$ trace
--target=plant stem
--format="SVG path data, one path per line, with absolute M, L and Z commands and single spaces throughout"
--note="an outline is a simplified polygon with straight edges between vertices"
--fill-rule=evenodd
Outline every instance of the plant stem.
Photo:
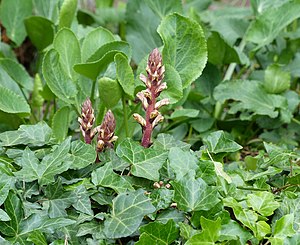
M 128 120 L 128 113 L 126 101 L 124 94 L 122 97 L 123 114 L 124 121 L 125 131 L 126 137 L 129 137 L 129 133 Z
M 146 124 L 143 130 L 143 135 L 141 145 L 146 148 L 150 147 L 151 143 L 151 139 L 153 127 L 152 126 L 151 111 L 152 113 L 155 109 L 156 98 L 155 89 L 157 87 L 153 86 L 149 89 L 151 94 L 151 100 L 148 102 L 150 102 L 146 110 L 146 114 L 145 121 L 146 119 Z
M 90 99 L 92 102 L 93 103 L 94 103 L 95 91 L 96 81 L 97 80 L 93 81 L 91 93 Z

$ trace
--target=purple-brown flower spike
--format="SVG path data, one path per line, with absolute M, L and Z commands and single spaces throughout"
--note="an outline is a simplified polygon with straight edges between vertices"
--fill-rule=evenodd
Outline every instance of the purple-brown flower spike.
M 92 130 L 95 119 L 94 112 L 91 101 L 88 97 L 82 105 L 81 113 L 81 117 L 78 118 L 78 122 L 80 123 L 80 128 L 85 141 L 87 144 L 91 144 L 91 142 L 94 136 L 95 136 L 95 132 L 96 131 Z
M 165 68 L 162 63 L 162 57 L 158 49 L 156 47 L 150 54 L 148 60 L 147 69 L 146 67 L 147 76 L 140 74 L 140 78 L 144 83 L 146 85 L 146 89 L 142 91 L 137 94 L 137 98 L 142 102 L 143 108 L 146 112 L 145 120 L 143 117 L 136 113 L 133 116 L 136 121 L 142 126 L 143 131 L 143 135 L 141 144 L 145 147 L 150 147 L 151 143 L 151 138 L 152 132 L 155 126 L 164 119 L 158 110 L 163 106 L 169 104 L 169 99 L 163 99 L 157 102 L 156 100 L 162 91 L 167 88 L 166 83 L 162 83 L 164 76 Z
M 116 126 L 116 122 L 113 114 L 110 109 L 106 114 L 103 121 L 101 125 L 96 128 L 97 132 L 98 132 L 97 143 L 97 150 L 98 152 L 102 152 L 105 148 L 113 148 L 113 142 L 117 140 L 118 137 L 114 135 Z

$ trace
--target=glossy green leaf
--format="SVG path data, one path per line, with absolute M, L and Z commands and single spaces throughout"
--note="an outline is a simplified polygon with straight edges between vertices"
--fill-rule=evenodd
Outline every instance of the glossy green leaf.
M 274 200 L 274 196 L 272 193 L 266 192 L 256 192 L 253 194 L 249 194 L 247 197 L 247 202 L 248 206 L 254 208 L 252 209 L 256 211 L 259 213 L 264 216 L 269 216 L 273 214 L 273 212 L 281 205 L 276 201 Z
M 94 185 L 112 188 L 113 189 L 118 193 L 122 193 L 128 191 L 132 191 L 134 190 L 130 183 L 124 178 L 125 177 L 120 176 L 113 171 L 113 167 L 111 163 L 106 163 L 105 165 L 93 171 L 91 177 L 92 175 L 92 181 Z
M 30 0 L 3 0 L 1 3 L 0 15 L 1 21 L 3 25 L 6 29 L 8 37 L 13 41 L 15 42 L 17 46 L 20 46 L 21 44 L 24 40 L 26 36 L 26 32 L 23 20 L 32 14 L 32 1 Z
M 232 140 L 226 137 L 226 134 L 224 133 L 225 132 L 220 130 L 212 133 L 211 133 L 203 140 L 205 144 L 208 148 L 208 151 L 217 154 L 215 153 L 228 152 L 235 152 L 243 148 L 241 146 Z
M 216 65 L 228 64 L 233 63 L 242 63 L 242 58 L 238 55 L 240 55 L 238 51 L 232 47 L 224 40 L 220 34 L 216 32 L 212 32 L 207 41 L 208 61 L 213 64 Z
M 108 30 L 102 27 L 97 27 L 97 28 L 93 30 L 88 33 L 83 41 L 82 46 L 81 53 L 82 59 L 84 62 L 88 60 L 97 50 L 98 49 L 105 44 L 115 41 L 115 39 L 112 33 Z
M 9 221 L 4 222 L 0 222 L 0 227 L 1 233 L 6 235 L 9 236 L 14 236 L 19 233 L 18 232 L 20 228 L 20 223 L 23 217 L 24 212 L 23 211 L 22 203 L 18 196 L 12 191 L 10 191 L 8 196 L 4 203 L 4 208 L 6 212 L 10 219 Z
M 11 219 L 8 215 L 4 210 L 0 209 L 0 221 L 10 221 Z
M 105 71 L 107 69 L 108 65 L 114 61 L 114 58 L 117 53 L 121 53 L 125 55 L 129 58 L 131 57 L 131 49 L 129 45 L 125 42 L 121 41 L 116 41 L 105 44 L 95 51 L 92 56 L 91 55 L 85 63 L 77 64 L 74 66 L 74 70 L 79 73 L 93 80 L 97 80 L 96 79 L 100 73 Z
M 40 16 L 32 16 L 28 18 L 24 20 L 24 22 L 26 29 L 26 31 L 31 41 L 38 50 L 41 51 L 47 47 L 53 42 L 54 34 L 54 23 L 48 19 L 45 18 Z
M 89 215 L 93 215 L 93 211 L 91 205 L 91 201 L 89 197 L 90 195 L 85 186 L 83 185 L 79 185 L 73 192 L 75 195 L 77 199 L 72 205 L 75 209 L 85 214 Z
M 43 74 L 48 86 L 55 95 L 59 98 L 68 103 L 72 103 L 73 99 L 76 95 L 77 94 L 77 90 L 75 85 L 72 81 L 71 79 L 65 71 L 61 62 L 63 62 L 62 61 L 59 54 L 56 50 L 52 49 L 46 53 L 46 54 L 43 61 Z
M 41 231 L 37 230 L 34 231 L 29 234 L 29 235 L 27 240 L 32 242 L 36 245 L 47 245 L 47 242 L 45 237 Z
M 294 214 L 288 214 L 286 215 L 285 215 L 278 220 L 276 222 L 274 227 L 273 234 L 276 237 L 289 237 L 295 234 L 296 232 L 293 227 L 294 223 Z
M 215 221 L 207 219 L 203 217 L 201 217 L 201 221 L 200 221 L 202 229 L 202 232 L 193 236 L 193 237 L 188 240 L 185 244 L 188 245 L 209 244 L 213 244 L 218 240 L 220 231 L 221 229 L 221 219 L 219 218 Z
M 33 81 L 29 74 L 28 73 L 22 65 L 18 63 L 13 60 L 5 58 L 1 59 L 0 60 L 0 67 L 4 70 L 5 70 L 8 75 L 20 86 L 28 90 L 32 90 L 33 88 Z
M 122 89 L 117 80 L 114 80 L 107 77 L 103 77 L 98 80 L 98 84 L 99 96 L 103 104 L 108 108 L 113 108 L 119 102 L 122 97 L 122 93 L 123 93 Z
M 255 234 L 255 235 L 259 240 L 263 239 L 266 235 L 271 233 L 271 229 L 269 224 L 264 221 L 258 221 L 256 224 L 256 229 L 257 227 Z
M 176 180 L 179 180 L 184 176 L 190 171 L 192 170 L 196 171 L 198 168 L 198 162 L 199 162 L 196 156 L 191 153 L 187 151 L 184 151 L 177 147 L 174 147 L 170 149 L 168 158 L 169 158 L 171 168 L 173 169 L 176 175 Z
M 213 187 L 208 186 L 201 178 L 194 179 L 192 174 L 190 173 L 179 180 L 173 181 L 172 180 L 171 184 L 175 191 L 174 196 L 174 201 L 176 202 L 179 209 L 187 212 L 201 210 L 209 210 L 219 202 L 217 189 Z
M 49 217 L 52 218 L 64 217 L 68 215 L 67 214 L 66 209 L 77 202 L 74 192 L 66 191 L 64 190 L 60 179 L 59 178 L 56 182 L 48 185 L 47 186 L 45 190 L 45 194 L 47 198 L 43 203 L 44 208 L 46 208 L 48 212 Z
M 63 142 L 59 145 L 56 146 L 52 153 L 49 154 L 44 157 L 40 163 L 38 159 L 34 154 L 28 147 L 24 150 L 22 158 L 20 164 L 23 168 L 15 174 L 19 177 L 19 178 L 26 182 L 30 182 L 34 180 L 38 180 L 40 185 L 45 185 L 54 182 L 55 175 L 59 174 L 67 170 L 71 163 L 69 158 L 67 154 L 70 149 L 70 137 Z
M 237 220 L 238 220 L 244 225 L 254 231 L 256 230 L 256 222 L 258 219 L 258 215 L 253 211 L 245 208 L 233 198 L 232 197 L 228 197 L 224 199 L 223 198 L 224 206 L 231 207 Z
M 236 240 L 240 241 L 240 244 L 246 244 L 247 242 L 252 236 L 249 231 L 245 229 L 235 221 L 231 220 L 229 221 L 231 222 L 224 224 L 222 224 L 222 227 L 221 227 L 219 240 L 221 241 L 232 240 Z
M 170 117 L 171 119 L 186 118 L 194 118 L 198 116 L 199 112 L 199 110 L 193 109 L 179 109 L 181 110 L 176 110 L 172 113 Z
M 78 140 L 71 142 L 71 152 L 72 162 L 70 166 L 71 169 L 81 169 L 86 167 L 89 165 L 94 163 L 96 159 L 96 153 L 95 148 L 91 145 L 85 143 L 79 140 Z
M 168 150 L 172 148 L 173 147 L 177 147 L 183 150 L 188 150 L 190 149 L 190 145 L 186 143 L 175 139 L 172 135 L 168 134 L 165 134 L 161 133 L 163 134 L 159 134 L 153 144 L 153 148 L 157 149 L 161 149 Z
M 155 181 L 159 181 L 159 171 L 166 160 L 168 155 L 166 151 L 155 149 L 142 147 L 139 143 L 134 141 L 130 139 L 126 139 L 118 145 L 116 152 L 119 157 L 127 163 L 131 165 L 131 173 L 135 176 L 144 178 Z
M 52 122 L 52 126 L 53 134 L 58 141 L 61 142 L 65 139 L 68 133 L 69 124 L 69 120 L 70 108 L 68 107 L 63 107 L 56 111 L 56 112 L 53 117 Z
M 64 0 L 64 1 L 61 7 L 59 15 L 59 28 L 68 27 L 68 28 L 72 26 L 71 25 L 75 16 L 77 8 L 77 5 L 78 1 L 76 0 Z
M 50 1 L 44 0 L 33 0 L 33 4 L 36 15 L 45 17 L 55 23 L 57 22 L 59 11 L 58 4 L 60 0 L 54 0 Z
M 268 94 L 262 87 L 262 83 L 257 81 L 234 80 L 224 82 L 217 86 L 214 91 L 214 98 L 222 103 L 226 100 L 232 99 L 237 101 L 234 106 L 230 107 L 229 113 L 234 113 L 245 110 L 254 115 L 266 115 L 272 118 L 278 117 L 278 108 L 282 108 L 285 101 L 284 97 L 278 95 Z
M 130 0 L 127 5 L 126 12 L 126 38 L 132 47 L 134 47 L 133 54 L 133 59 L 137 64 L 155 48 L 163 45 L 160 38 L 156 31 L 157 28 L 160 23 L 161 19 L 165 16 L 170 13 L 175 12 L 182 13 L 182 5 L 181 1 L 177 0 L 173 1 L 165 0 L 148 0 L 144 1 L 134 0 Z M 145 23 L 147 23 L 147 28 L 145 28 Z
M 279 65 L 274 64 L 269 66 L 268 67 L 265 71 L 265 77 L 264 88 L 265 88 L 267 92 L 275 94 L 284 92 L 285 91 L 290 87 L 290 73 L 282 70 Z
M 53 42 L 53 45 L 55 49 L 58 53 L 61 64 L 69 78 L 72 78 L 73 81 L 75 81 L 77 77 L 76 78 L 77 73 L 73 70 L 73 66 L 81 61 L 81 57 L 79 41 L 78 41 L 76 36 L 70 29 L 64 28 L 63 27 L 56 35 Z
M 164 43 L 163 56 L 163 63 L 172 65 L 179 74 L 182 80 L 183 88 L 185 88 L 201 75 L 207 61 L 207 52 L 206 43 L 203 31 L 200 25 L 190 19 L 180 15 L 176 12 L 165 17 L 158 28 L 158 31 Z
M 179 234 L 178 228 L 176 226 L 175 222 L 171 219 L 165 224 L 163 224 L 159 222 L 153 222 L 139 228 L 141 235 L 139 241 L 135 244 L 140 245 L 146 245 L 150 243 L 153 244 L 161 245 L 165 245 L 170 244 L 176 240 Z
M 41 146 L 49 143 L 52 135 L 52 131 L 50 127 L 46 123 L 42 121 L 34 125 L 21 125 L 18 130 L 12 131 L 7 131 L 0 134 L 1 145 L 3 146 L 26 145 L 30 145 Z
M 114 59 L 116 66 L 117 79 L 124 92 L 132 99 L 134 98 L 134 84 L 135 86 L 134 75 L 132 69 L 130 66 L 128 59 L 123 55 L 121 53 L 117 53 L 114 58 Z
M 278 35 L 281 30 L 287 26 L 294 20 L 300 17 L 300 4 L 299 0 L 293 0 L 279 6 L 275 8 L 273 7 L 262 13 L 257 17 L 255 21 L 252 22 L 247 32 L 246 36 L 248 41 L 258 44 L 258 48 L 268 44 L 273 41 L 276 36 Z
M 155 209 L 152 205 L 150 199 L 144 195 L 144 190 L 140 189 L 133 192 L 123 193 L 118 195 L 113 201 L 112 211 L 106 219 L 104 223 L 104 231 L 105 235 L 109 238 L 117 238 L 124 237 L 130 235 L 137 230 L 142 221 L 144 216 L 151 213 L 155 211 Z
M 161 94 L 160 95 L 161 98 L 167 98 L 170 100 L 170 104 L 173 104 L 177 102 L 181 99 L 182 99 L 183 95 L 182 81 L 179 74 L 175 69 L 175 68 L 168 64 L 165 64 L 165 69 L 166 69 L 164 78 L 163 82 L 166 82 L 167 84 L 167 89 L 163 90 Z
M 0 86 L 0 95 L 1 93 L 0 102 L 0 110 L 4 112 L 15 114 L 26 115 L 30 114 L 31 111 L 29 106 L 26 100 L 21 96 L 17 94 L 11 90 L 7 88 Z

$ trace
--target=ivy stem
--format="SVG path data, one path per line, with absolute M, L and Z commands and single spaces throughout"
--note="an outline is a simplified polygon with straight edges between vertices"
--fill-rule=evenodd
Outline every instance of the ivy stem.
M 128 120 L 128 113 L 126 100 L 124 94 L 122 97 L 123 114 L 124 121 L 125 131 L 126 137 L 129 137 L 129 133 Z

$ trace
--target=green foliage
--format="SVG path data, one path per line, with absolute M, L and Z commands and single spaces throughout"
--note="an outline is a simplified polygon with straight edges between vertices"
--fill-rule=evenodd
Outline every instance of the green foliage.
M 248 1 L 196 0 L 130 0 L 126 1 L 102 0 L 1 0 L 0 5 L 1 33 L 0 56 L 0 244 L 163 244 L 173 244 L 288 245 L 300 244 L 300 169 L 299 164 L 300 120 L 299 111 L 300 47 L 300 0 L 254 0 Z M 165 119 L 153 129 L 149 148 L 142 147 L 139 141 L 144 130 L 132 118 L 138 114 L 144 117 L 140 96 L 145 95 L 143 106 L 149 108 L 149 102 L 154 92 L 158 100 L 169 105 L 153 104 L 147 119 L 151 126 L 158 110 Z M 159 74 L 163 74 L 161 91 L 145 91 L 145 85 L 140 78 L 141 73 L 149 78 L 153 64 L 147 62 L 149 54 L 156 47 L 163 56 Z M 81 107 L 88 96 L 92 108 Z

